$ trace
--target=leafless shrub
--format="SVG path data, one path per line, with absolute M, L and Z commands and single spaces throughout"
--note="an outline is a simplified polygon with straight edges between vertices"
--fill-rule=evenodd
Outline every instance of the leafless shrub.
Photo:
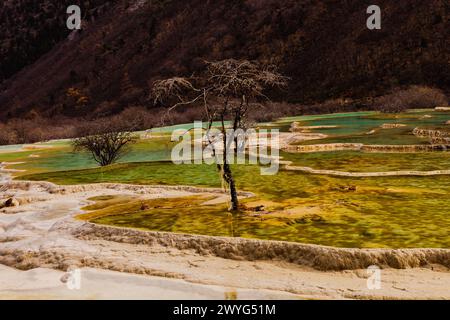
M 86 126 L 97 124 L 99 120 L 94 120 L 71 118 L 61 116 L 50 119 L 37 116 L 32 119 L 12 119 L 5 123 L 0 123 L 0 145 L 15 144 L 32 143 L 56 139 L 67 139 L 79 137 L 85 135 Z M 159 117 L 155 115 L 144 107 L 134 106 L 126 109 L 119 114 L 107 117 L 103 117 L 106 122 L 113 122 L 118 130 L 127 131 L 134 131 L 148 129 L 159 124 Z
M 14 131 L 10 130 L 9 126 L 0 123 L 0 145 L 16 144 L 17 138 Z
M 112 117 L 113 120 L 119 128 L 125 131 L 134 131 L 152 128 L 156 123 L 157 118 L 152 115 L 149 111 L 142 107 L 134 106 L 135 107 L 130 107 L 126 109 L 119 114 Z
M 128 146 L 133 143 L 135 143 L 137 138 L 130 131 L 122 131 L 118 122 L 107 119 L 102 119 L 97 121 L 89 123 L 79 128 L 79 134 L 83 133 L 83 136 L 72 141 L 73 146 L 75 151 L 88 151 L 96 162 L 101 166 L 106 166 L 112 164 L 129 151 Z
M 446 106 L 448 103 L 448 99 L 442 91 L 438 89 L 422 86 L 412 86 L 405 90 L 400 90 L 381 97 L 375 100 L 375 104 L 380 111 L 390 113 L 403 111 L 407 109 L 430 108 L 441 106 Z
M 178 98 L 181 102 L 188 91 L 192 90 L 197 91 L 193 86 L 191 82 L 187 78 L 177 77 L 168 79 L 160 80 L 154 82 L 152 90 L 152 95 L 154 103 L 166 103 L 168 99 L 170 99 L 173 97 Z

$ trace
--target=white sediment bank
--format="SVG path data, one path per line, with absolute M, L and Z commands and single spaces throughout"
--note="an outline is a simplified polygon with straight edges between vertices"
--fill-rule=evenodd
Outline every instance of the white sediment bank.
M 23 270 L 42 268 L 35 271 L 36 282 L 21 290 L 1 277 L 21 277 L 22 283 L 29 277 L 27 273 L 14 272 L 9 269 L 0 269 L 0 283 L 8 284 L 0 287 L 0 297 L 32 297 L 35 289 L 44 289 L 50 296 L 64 289 L 44 287 L 43 281 L 52 276 L 54 286 L 58 287 L 61 273 L 51 273 L 49 269 L 66 271 L 76 268 L 93 268 L 97 270 L 87 272 L 87 291 L 80 292 L 80 297 L 111 297 L 115 283 L 125 272 L 122 288 L 124 297 L 132 296 L 129 292 L 142 289 L 141 283 L 151 285 L 154 276 L 174 279 L 171 284 L 162 282 L 155 290 L 164 296 L 173 285 L 177 288 L 171 297 L 182 297 L 185 290 L 198 290 L 203 293 L 192 298 L 215 298 L 227 292 L 237 292 L 237 298 L 258 298 L 257 290 L 270 290 L 262 297 L 311 298 L 450 298 L 448 290 L 450 283 L 450 251 L 446 249 L 375 250 L 363 249 L 344 249 L 284 242 L 188 235 L 134 230 L 95 225 L 74 219 L 90 197 L 105 195 L 135 195 L 144 199 L 177 197 L 198 194 L 206 194 L 223 198 L 223 190 L 186 187 L 142 186 L 111 184 L 72 186 L 59 186 L 45 182 L 11 182 L 0 184 L 1 197 L 15 197 L 21 206 L 4 209 L 0 216 L 0 264 Z M 366 285 L 367 274 L 364 269 L 372 263 L 383 267 L 382 290 L 370 291 Z M 107 274 L 99 269 L 121 272 L 119 274 Z M 150 298 L 149 291 L 138 291 Z M 248 193 L 240 193 L 241 197 L 252 196 Z M 133 274 L 143 275 L 138 280 Z M 189 286 L 186 282 L 201 284 Z M 72 291 L 66 297 L 74 297 Z
M 10 173 L 0 164 L 0 200 L 13 197 L 21 206 L 3 209 L 0 213 L 0 298 L 43 298 L 54 299 L 77 298 L 100 299 L 104 298 L 185 299 L 219 299 L 230 297 L 241 299 L 344 298 L 367 299 L 450 299 L 450 249 L 415 249 L 401 250 L 379 249 L 346 249 L 284 242 L 152 232 L 97 225 L 73 219 L 76 215 L 82 213 L 81 208 L 90 203 L 87 199 L 98 196 L 113 195 L 130 195 L 144 199 L 181 197 L 199 194 L 213 196 L 216 202 L 226 202 L 223 190 L 182 186 L 148 186 L 113 184 L 100 184 L 69 186 L 60 186 L 46 182 L 11 181 Z M 82 270 L 82 287 L 79 291 L 68 290 L 62 280 L 65 272 L 78 268 Z M 367 286 L 368 273 L 364 269 L 371 265 L 382 266 L 382 287 L 378 290 L 370 290 Z M 292 142 L 325 137 L 315 134 L 294 134 L 281 135 L 281 144 L 284 148 Z M 321 174 L 333 174 L 343 176 L 359 174 L 299 167 L 281 161 L 286 169 Z M 252 197 L 252 193 L 240 192 L 239 197 Z M 368 177 L 372 173 L 361 173 Z
M 384 153 L 409 153 L 422 152 L 445 151 L 450 150 L 450 146 L 444 145 L 367 145 L 359 143 L 332 143 L 328 144 L 322 144 L 300 145 L 287 145 L 282 148 L 283 151 L 294 153 L 307 153 L 320 152 L 343 151 L 377 152 Z
M 334 176 L 341 177 L 355 177 L 359 178 L 366 177 L 378 177 L 411 176 L 429 176 L 450 175 L 450 170 L 443 170 L 421 171 L 411 171 L 407 170 L 399 171 L 377 172 L 348 172 L 344 171 L 328 170 L 314 169 L 309 167 L 293 166 L 290 161 L 284 161 L 284 169 L 292 171 L 299 171 L 311 174 L 324 175 Z
M 0 162 L 0 184 L 2 184 L 11 181 L 11 176 L 10 174 L 11 170 L 6 169 L 5 166 L 12 163 L 2 162 Z
M 97 299 L 129 299 L 138 300 L 142 299 L 171 300 L 196 300 L 223 299 L 234 297 L 241 299 L 259 299 L 263 300 L 274 299 L 299 299 L 295 294 L 281 291 L 252 289 L 230 288 L 225 286 L 194 283 L 179 279 L 166 278 L 117 272 L 102 269 L 86 268 L 80 269 L 81 282 L 78 290 L 69 290 L 63 279 L 70 275 L 63 271 L 45 268 L 40 268 L 24 271 L 0 265 L 0 299 L 34 299 L 38 300 L 49 299 L 59 300 L 66 299 L 84 299 L 88 300 Z
M 167 247 L 174 247 L 180 250 L 192 249 L 203 255 L 212 255 L 228 259 L 253 261 L 258 260 L 274 260 L 287 262 L 309 267 L 323 271 L 354 270 L 367 268 L 372 265 L 388 268 L 395 268 L 400 269 L 421 267 L 434 264 L 450 268 L 450 250 L 444 249 L 404 249 L 400 250 L 388 249 L 354 249 L 338 248 L 278 241 L 269 241 L 238 238 L 191 235 L 157 232 L 151 232 L 97 225 L 91 223 L 87 223 L 72 232 L 75 237 L 86 240 L 104 239 L 117 242 L 138 244 L 159 245 Z

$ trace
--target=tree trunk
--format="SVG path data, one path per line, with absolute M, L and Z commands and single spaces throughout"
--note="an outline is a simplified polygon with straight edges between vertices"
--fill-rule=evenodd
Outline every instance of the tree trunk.
M 230 166 L 228 160 L 227 149 L 227 135 L 225 126 L 224 117 L 226 110 L 227 103 L 226 102 L 224 110 L 221 115 L 222 130 L 223 140 L 223 162 L 222 167 L 223 165 L 222 177 L 228 185 L 231 199 L 231 204 L 229 210 L 231 212 L 237 212 L 239 207 L 237 193 L 235 183 L 232 174 Z
M 231 204 L 229 208 L 229 211 L 234 212 L 238 211 L 239 207 L 237 192 L 235 184 L 230 167 L 228 163 L 223 164 L 223 179 L 225 180 L 229 187 L 230 196 Z

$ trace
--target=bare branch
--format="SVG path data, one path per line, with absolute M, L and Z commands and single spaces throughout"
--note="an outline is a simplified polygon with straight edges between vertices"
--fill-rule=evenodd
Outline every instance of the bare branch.
M 100 120 L 95 123 L 89 124 L 84 127 L 84 136 L 73 140 L 72 143 L 75 151 L 88 151 L 96 162 L 101 166 L 106 166 L 115 162 L 129 151 L 127 148 L 128 145 L 136 142 L 136 137 L 131 132 L 125 131 L 121 131 L 115 123 L 105 120 Z
M 165 103 L 169 98 L 176 97 L 182 102 L 183 98 L 187 91 L 202 91 L 195 88 L 191 82 L 187 78 L 177 77 L 167 79 L 155 81 L 153 85 L 151 96 L 155 104 L 156 103 Z
M 213 122 L 219 120 L 221 132 L 220 138 L 224 149 L 222 156 L 223 160 L 222 164 L 217 163 L 217 167 L 230 193 L 231 201 L 230 211 L 238 211 L 238 201 L 236 188 L 229 161 L 227 151 L 234 141 L 237 147 L 237 137 L 231 138 L 228 142 L 225 123 L 228 119 L 232 121 L 232 128 L 236 130 L 245 125 L 245 119 L 249 112 L 250 106 L 256 106 L 250 103 L 250 99 L 265 98 L 264 90 L 273 87 L 283 87 L 287 85 L 288 79 L 277 72 L 274 67 L 264 67 L 256 63 L 245 60 L 230 59 L 217 62 L 206 62 L 206 70 L 200 77 L 182 78 L 178 77 L 155 82 L 152 91 L 153 103 L 169 104 L 172 102 L 171 106 L 167 109 L 167 113 L 180 106 L 198 104 L 202 102 L 208 122 L 207 139 L 213 147 L 213 155 L 216 156 L 215 142 L 213 143 L 210 133 Z

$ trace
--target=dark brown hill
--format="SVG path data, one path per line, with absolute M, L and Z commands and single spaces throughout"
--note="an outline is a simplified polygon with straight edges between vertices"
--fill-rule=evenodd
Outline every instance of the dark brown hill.
M 57 1 L 39 0 L 9 0 L 0 2 L 0 82 L 8 78 L 13 75 L 22 68 L 36 61 L 38 58 L 51 49 L 60 41 L 67 37 L 70 31 L 64 27 L 66 24 L 66 10 L 68 5 L 75 4 L 79 5 L 82 9 L 84 19 L 90 21 L 94 20 L 108 9 L 114 1 L 98 0 L 61 0 Z
M 29 8 L 15 11 L 4 29 L 5 4 L 2 8 L 2 48 L 6 32 L 15 44 L 15 50 L 2 50 L 1 74 L 11 77 L 0 86 L 0 120 L 32 113 L 47 116 L 61 114 L 70 116 L 103 115 L 117 112 L 130 105 L 149 105 L 147 98 L 151 83 L 157 78 L 174 75 L 188 75 L 198 70 L 204 60 L 220 60 L 226 58 L 247 58 L 279 65 L 282 72 L 292 78 L 289 89 L 276 99 L 305 103 L 341 97 L 359 98 L 377 95 L 395 87 L 417 84 L 435 86 L 448 92 L 450 87 L 450 3 L 446 0 L 380 0 L 376 2 L 382 9 L 382 30 L 371 31 L 366 28 L 366 9 L 373 1 L 355 0 L 188 0 L 119 0 L 115 1 L 84 1 L 88 16 L 82 32 L 66 37 L 64 6 L 45 16 L 46 26 L 39 29 L 38 36 L 22 36 L 21 31 L 13 22 L 19 18 L 22 22 L 30 18 Z M 108 2 L 109 8 L 97 13 L 96 8 L 102 8 Z M 44 1 L 21 0 L 21 4 Z M 19 73 L 15 72 L 26 65 Z

